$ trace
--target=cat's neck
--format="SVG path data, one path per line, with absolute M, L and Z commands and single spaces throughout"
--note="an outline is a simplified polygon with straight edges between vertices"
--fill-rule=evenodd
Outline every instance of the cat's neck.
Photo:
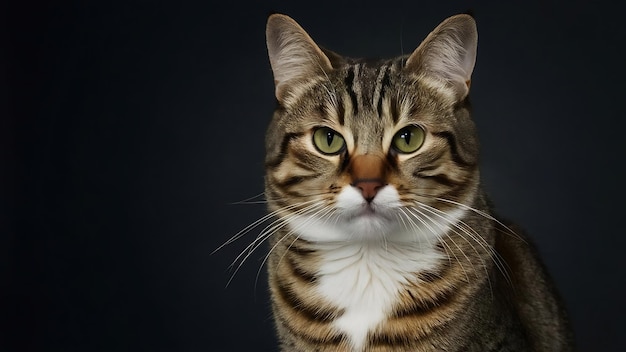
M 436 271 L 445 257 L 434 243 L 378 242 L 367 242 L 341 243 L 319 243 L 315 245 L 319 256 L 318 285 L 318 293 L 344 311 L 345 313 L 334 322 L 334 326 L 348 336 L 355 350 L 360 350 L 365 343 L 369 332 L 386 319 L 393 309 L 399 292 L 408 285 L 414 284 L 418 273 Z

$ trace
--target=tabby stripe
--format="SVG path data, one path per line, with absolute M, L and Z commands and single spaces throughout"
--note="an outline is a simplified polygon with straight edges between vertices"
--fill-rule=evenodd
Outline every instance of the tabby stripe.
M 311 175 L 291 176 L 280 182 L 279 181 L 278 186 L 281 188 L 287 188 L 301 183 L 307 180 L 316 178 L 320 176 L 320 174 L 315 174 Z
M 405 348 L 410 347 L 410 343 L 413 339 L 413 337 L 408 335 L 401 334 L 397 335 L 395 334 L 393 335 L 377 333 L 370 336 L 369 341 L 370 345 L 373 346 L 380 347 L 384 346 L 396 349 L 401 346 Z
M 437 137 L 445 139 L 450 147 L 452 157 L 453 161 L 459 165 L 464 166 L 473 166 L 474 164 L 463 159 L 459 153 L 459 149 L 458 144 L 456 138 L 454 134 L 448 131 L 443 131 L 441 132 L 433 132 L 432 134 Z
M 382 118 L 382 107 L 384 96 L 385 96 L 385 92 L 390 83 L 389 75 L 390 71 L 390 66 L 386 65 L 381 68 L 382 80 L 379 73 L 379 80 L 380 84 L 377 90 L 378 94 L 377 101 L 376 105 L 379 118 Z
M 400 111 L 399 106 L 400 102 L 395 99 L 390 99 L 390 113 L 392 120 L 394 124 L 397 124 L 400 118 Z
M 300 239 L 299 239 L 289 245 L 288 250 L 295 252 L 298 255 L 303 255 L 307 256 L 317 252 L 313 249 L 307 248 L 304 240 Z
M 424 179 L 429 179 L 448 187 L 456 187 L 462 184 L 463 183 L 452 179 L 447 175 L 441 173 L 433 175 L 426 175 L 419 173 L 414 173 L 413 176 Z
M 440 167 L 439 165 L 429 165 L 425 166 L 422 166 L 417 169 L 414 174 L 424 172 L 432 171 Z M 435 158 L 432 159 L 436 160 L 440 158 L 440 155 L 439 155 Z
M 282 188 L 283 192 L 282 196 L 284 197 L 287 196 L 295 198 L 300 198 L 310 196 L 306 193 L 302 193 L 298 191 L 298 188 L 294 187 L 290 187 L 288 188 L 283 189 Z
M 298 330 L 291 326 L 287 318 L 277 314 L 277 318 L 281 321 L 282 325 L 289 331 L 291 335 L 298 337 L 312 344 L 319 345 L 338 345 L 342 343 L 345 339 L 344 335 L 339 333 L 329 334 L 326 336 L 318 337 L 320 336 L 314 336 L 305 332 L 301 330 Z
M 439 266 L 439 270 L 435 271 L 424 271 L 417 274 L 418 279 L 425 283 L 433 283 L 447 276 L 452 267 L 449 262 L 442 262 Z
M 346 88 L 351 100 L 353 109 L 353 114 L 356 115 L 358 114 L 358 103 L 357 96 L 354 90 L 354 84 L 355 72 L 357 68 L 356 66 L 350 66 L 348 69 L 348 73 L 346 77 L 344 82 L 346 86 Z
M 438 292 L 434 298 L 430 298 L 419 300 L 414 300 L 412 305 L 405 306 L 395 311 L 392 317 L 399 319 L 417 316 L 421 316 L 432 312 L 433 310 L 447 306 L 455 302 L 456 293 L 454 292 L 452 288 L 449 288 Z M 412 293 L 408 290 L 406 291 L 413 297 Z
M 294 165 L 300 168 L 309 172 L 312 172 L 319 171 L 319 167 L 316 167 L 310 163 L 303 162 L 304 158 L 301 157 L 305 156 L 305 158 L 309 159 L 310 155 L 303 153 L 298 152 L 294 152 L 293 159 L 296 159 L 294 160 L 293 161 Z M 318 172 L 318 176 L 320 175 Z
M 422 161 L 420 162 L 421 166 L 414 170 L 416 171 L 414 172 L 421 173 L 432 171 L 440 167 L 441 166 L 440 161 L 446 154 L 448 152 L 448 148 L 441 148 L 437 149 L 433 149 L 429 150 L 423 152 L 421 156 Z
M 274 160 L 270 160 L 266 161 L 265 166 L 269 168 L 275 168 L 280 165 L 286 156 L 288 147 L 290 142 L 295 139 L 302 136 L 304 133 L 286 133 L 283 138 L 279 147 L 280 151 L 278 155 Z
M 292 257 L 287 257 L 287 263 L 290 267 L 292 269 L 291 271 L 293 276 L 301 279 L 306 283 L 308 284 L 313 283 L 317 281 L 317 276 L 313 273 L 309 272 L 304 269 L 294 261 Z
M 292 155 L 292 159 L 295 165 L 300 168 L 309 172 L 315 172 L 319 171 L 319 165 L 315 165 L 319 163 L 319 158 L 312 157 L 311 153 L 299 150 L 291 150 Z
M 334 311 L 313 306 L 307 304 L 290 288 L 285 284 L 279 281 L 277 283 L 277 293 L 280 298 L 289 309 L 293 310 L 298 315 L 311 322 L 323 323 L 327 323 L 336 318 L 338 314 Z
M 438 280 L 442 277 L 440 273 L 430 272 L 419 272 L 417 276 L 420 281 L 427 283 L 432 283 Z M 412 295 L 409 290 L 409 293 L 412 297 Z
M 410 347 L 415 347 L 411 345 L 420 340 L 422 340 L 428 344 L 428 342 L 425 338 L 430 335 L 439 335 L 439 331 L 446 329 L 450 325 L 450 320 L 446 320 L 440 321 L 433 325 L 426 323 L 427 327 L 419 327 L 420 323 L 415 326 L 415 322 L 410 322 L 402 323 L 398 329 L 388 329 L 387 331 L 370 334 L 369 339 L 369 343 L 371 347 L 390 347 L 395 349 L 400 346 L 404 346 L 408 352 Z M 464 351 L 464 349 L 460 349 L 459 351 Z M 413 325 L 413 329 L 409 327 Z
M 337 104 L 336 108 L 337 108 L 338 121 L 341 126 L 343 126 L 345 122 L 345 108 L 343 100 L 343 98 L 339 95 L 336 96 L 337 100 Z
M 272 188 L 267 190 L 265 196 L 269 203 L 269 200 L 272 200 L 278 208 L 283 208 L 289 205 L 289 203 L 278 193 L 276 189 Z

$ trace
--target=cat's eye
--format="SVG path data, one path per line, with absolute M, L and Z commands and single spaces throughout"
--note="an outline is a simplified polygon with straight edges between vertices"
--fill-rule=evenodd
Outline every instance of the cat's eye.
M 403 128 L 395 134 L 392 140 L 392 147 L 397 151 L 401 153 L 412 153 L 416 151 L 423 145 L 425 138 L 425 133 L 424 129 L 419 126 L 415 125 L 411 125 Z
M 340 134 L 333 130 L 327 127 L 320 127 L 314 131 L 313 136 L 313 142 L 315 146 L 321 153 L 331 155 L 340 153 L 344 150 L 345 146 L 345 140 Z

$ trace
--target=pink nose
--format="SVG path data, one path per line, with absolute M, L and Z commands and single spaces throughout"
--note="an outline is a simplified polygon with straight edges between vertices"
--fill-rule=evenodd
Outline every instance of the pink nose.
M 371 202 L 373 200 L 377 193 L 384 185 L 383 181 L 380 179 L 373 179 L 358 179 L 353 182 L 352 186 L 358 188 L 361 192 L 364 198 L 367 202 Z

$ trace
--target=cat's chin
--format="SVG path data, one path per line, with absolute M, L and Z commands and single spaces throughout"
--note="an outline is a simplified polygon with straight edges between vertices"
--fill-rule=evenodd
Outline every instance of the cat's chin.
M 369 210 L 367 210 L 358 215 L 345 220 L 339 223 L 338 226 L 342 228 L 343 232 L 351 239 L 362 239 L 366 240 L 373 239 L 381 239 L 389 236 L 397 230 L 397 224 L 386 217 Z
M 290 218 L 289 222 L 294 232 L 298 233 L 299 237 L 314 242 L 325 242 L 369 240 L 389 240 L 393 238 L 399 239 L 402 232 L 398 220 L 397 213 L 399 205 L 399 195 L 393 186 L 387 186 L 379 191 L 373 202 L 367 203 L 361 194 L 352 187 L 347 187 L 337 196 L 336 213 L 332 219 L 325 219 L 306 215 Z
M 392 233 L 397 232 L 398 223 L 394 213 L 398 212 L 396 208 L 400 206 L 398 194 L 394 186 L 387 185 L 381 189 L 371 203 L 366 202 L 363 198 L 360 192 L 352 187 L 348 187 L 341 192 L 337 198 L 337 206 L 341 214 L 338 219 L 337 224 L 350 239 L 377 239 L 390 236 Z
M 398 224 L 387 217 L 373 212 L 368 212 L 359 215 L 341 216 L 331 222 L 323 221 L 305 216 L 294 218 L 289 221 L 292 228 L 297 230 L 295 231 L 299 237 L 312 242 L 343 242 L 350 241 L 390 239 L 390 237 L 396 237 L 398 230 Z

